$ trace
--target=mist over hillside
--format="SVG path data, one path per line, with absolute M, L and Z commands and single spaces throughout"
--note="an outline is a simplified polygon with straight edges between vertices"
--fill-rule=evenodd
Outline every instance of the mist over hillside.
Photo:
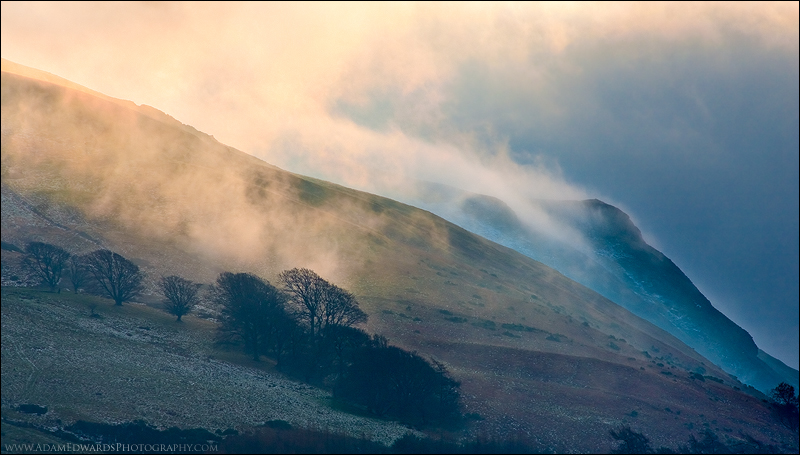
M 515 250 L 551 267 L 676 336 L 741 380 L 766 392 L 777 382 L 785 381 L 797 387 L 800 377 L 797 371 L 774 359 L 767 362 L 749 334 L 716 309 L 683 272 L 668 258 L 647 243 L 628 215 L 617 208 L 595 199 L 581 201 L 535 200 L 526 201 L 529 213 L 521 215 L 500 199 L 471 193 L 443 185 L 418 182 L 414 191 L 399 196 L 404 200 L 437 214 L 479 235 Z M 561 232 L 554 235 L 552 226 Z M 532 218 L 530 212 L 541 213 Z
M 177 121 L 80 90 L 4 71 L 2 75 L 2 198 L 3 283 L 25 284 L 9 277 L 19 263 L 19 249 L 31 241 L 49 242 L 78 254 L 106 247 L 131 259 L 147 274 L 147 289 L 140 304 L 157 301 L 154 283 L 158 276 L 177 274 L 208 285 L 223 271 L 250 272 L 274 282 L 282 270 L 303 266 L 352 291 L 369 317 L 365 330 L 386 335 L 393 344 L 442 362 L 462 384 L 464 412 L 478 417 L 465 432 L 503 438 L 523 435 L 555 450 L 607 451 L 609 429 L 626 424 L 646 428 L 655 444 L 673 446 L 708 425 L 732 440 L 748 435 L 783 446 L 797 444 L 795 433 L 777 424 L 763 395 L 723 371 L 710 358 L 660 327 L 546 264 L 459 227 L 430 212 L 389 199 L 285 171 L 225 145 Z M 14 342 L 17 335 L 3 330 L 3 413 L 32 400 L 53 410 L 50 417 L 67 423 L 79 417 L 110 421 L 99 405 L 75 409 L 71 402 L 48 395 L 59 378 L 45 371 L 27 385 L 26 360 L 40 366 L 64 361 L 57 342 L 50 340 L 47 350 Z M 495 210 L 487 219 L 505 230 L 515 217 L 495 202 L 484 208 L 479 198 L 466 206 L 465 213 Z M 624 240 L 621 249 L 641 240 L 632 226 L 611 223 L 613 238 Z M 137 416 L 163 426 L 172 423 L 165 410 L 152 403 Z M 3 325 L 29 317 L 22 301 L 4 308 Z M 119 382 L 128 397 L 149 393 L 144 381 Z M 66 307 L 43 296 L 42 311 L 53 304 L 83 325 L 77 311 Z M 590 271 L 604 267 L 606 276 L 618 277 L 612 262 L 591 265 Z M 625 215 L 596 201 L 592 205 L 624 222 Z M 672 264 L 644 245 L 638 245 L 648 256 Z M 570 233 L 586 228 L 563 214 L 555 214 L 574 225 Z M 36 316 L 45 330 L 54 318 Z M 80 349 L 71 352 L 73 362 L 82 362 Z M 236 387 L 221 378 L 213 387 Z M 285 414 L 283 419 L 304 422 L 304 418 Z M 576 254 L 553 247 L 551 254 Z M 238 425 L 254 424 L 249 416 Z M 610 241 L 599 234 L 600 246 Z

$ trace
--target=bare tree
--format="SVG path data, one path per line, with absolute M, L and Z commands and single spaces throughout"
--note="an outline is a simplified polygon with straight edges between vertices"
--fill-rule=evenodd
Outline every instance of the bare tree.
M 178 276 L 174 276 L 162 277 L 158 284 L 159 289 L 166 299 L 165 306 L 166 310 L 171 314 L 177 316 L 177 321 L 181 321 L 182 316 L 188 314 L 199 301 L 198 292 L 200 285 L 191 281 Z
M 279 277 L 291 299 L 297 311 L 300 318 L 308 323 L 312 338 L 321 333 L 328 325 L 335 325 L 349 327 L 367 321 L 367 315 L 359 307 L 355 298 L 350 292 L 330 283 L 312 271 L 304 268 L 300 269 L 295 268 L 281 273 Z
M 84 263 L 85 259 L 83 256 L 77 255 L 72 255 L 69 259 L 67 266 L 70 279 L 74 293 L 77 294 L 79 290 L 84 287 L 91 277 Z
M 323 298 L 324 305 L 320 320 L 320 324 L 321 330 L 332 325 L 347 327 L 366 322 L 368 318 L 367 314 L 360 309 L 356 300 L 352 293 L 332 284 L 327 283 L 324 287 Z
M 63 270 L 66 262 L 70 255 L 68 252 L 57 246 L 40 242 L 29 242 L 25 249 L 25 256 L 23 261 L 24 267 L 36 275 L 43 283 L 48 285 L 51 291 L 55 291 L 61 280 Z
M 97 282 L 102 290 L 119 306 L 124 302 L 136 297 L 141 292 L 144 273 L 140 271 L 138 266 L 122 256 L 118 254 L 102 248 L 86 255 L 85 265 L 87 269 Z
M 296 308 L 299 318 L 306 321 L 309 325 L 312 338 L 319 332 L 318 328 L 321 316 L 323 312 L 323 301 L 326 281 L 310 269 L 302 268 L 295 268 L 293 269 L 284 271 L 279 274 L 279 280 L 283 283 L 285 290 L 289 295 L 292 302 Z

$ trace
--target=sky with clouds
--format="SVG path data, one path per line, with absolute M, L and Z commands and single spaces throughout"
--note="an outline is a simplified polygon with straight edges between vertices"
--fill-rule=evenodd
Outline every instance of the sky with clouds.
M 759 347 L 798 368 L 798 187 L 799 113 L 798 3 L 391 3 L 90 3 L 2 2 L 2 58 L 52 73 L 111 96 L 151 105 L 237 148 L 283 168 L 376 192 L 376 176 L 385 181 L 429 180 L 504 198 L 602 199 L 628 212 L 651 243 L 679 265 L 715 306 L 752 334 Z

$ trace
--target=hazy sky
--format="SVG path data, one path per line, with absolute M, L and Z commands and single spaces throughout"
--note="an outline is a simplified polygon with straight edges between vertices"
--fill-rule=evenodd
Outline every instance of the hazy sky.
M 2 58 L 47 71 L 111 96 L 151 105 L 233 146 L 286 169 L 369 190 L 375 176 L 432 180 L 501 197 L 600 198 L 627 211 L 652 243 L 681 267 L 715 306 L 752 334 L 759 347 L 798 368 L 799 108 L 798 3 L 631 4 L 627 3 L 457 4 L 46 3 L 2 2 Z

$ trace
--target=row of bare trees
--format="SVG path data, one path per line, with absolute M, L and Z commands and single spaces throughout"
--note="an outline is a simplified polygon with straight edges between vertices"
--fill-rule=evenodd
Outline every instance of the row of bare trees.
M 386 337 L 371 335 L 356 327 L 369 320 L 353 294 L 305 268 L 296 268 L 279 273 L 279 288 L 251 273 L 221 273 L 205 295 L 200 294 L 201 285 L 175 275 L 163 277 L 156 284 L 164 299 L 165 309 L 179 320 L 204 299 L 220 307 L 219 342 L 242 345 L 255 362 L 265 356 L 273 358 L 278 369 L 308 382 L 333 389 L 335 396 L 361 406 L 367 411 L 379 416 L 393 417 L 416 425 L 441 424 L 459 417 L 459 383 L 451 378 L 444 365 L 388 344 Z M 28 269 L 53 291 L 60 290 L 62 275 L 67 271 L 75 294 L 82 289 L 109 297 L 119 306 L 141 293 L 144 274 L 134 263 L 114 252 L 103 249 L 83 255 L 72 255 L 60 247 L 40 242 L 31 242 L 26 246 L 24 263 Z
M 64 273 L 68 275 L 73 293 L 83 290 L 108 297 L 118 306 L 136 297 L 142 292 L 145 275 L 136 264 L 117 253 L 103 248 L 83 255 L 71 254 L 58 246 L 41 242 L 29 242 L 24 251 L 23 266 L 43 284 L 48 286 L 52 292 L 59 291 Z M 200 285 L 178 276 L 169 276 L 160 278 L 157 285 L 165 299 L 165 309 L 180 321 L 181 317 L 189 313 L 199 300 L 198 292 Z
M 53 291 L 60 291 L 60 285 L 64 272 L 68 271 L 74 293 L 87 287 L 114 300 L 117 306 L 141 294 L 144 275 L 136 264 L 116 253 L 106 249 L 100 249 L 84 255 L 74 255 L 55 245 L 39 242 L 29 242 L 25 248 L 24 267 Z
M 268 308 L 282 307 L 287 300 L 295 304 L 293 315 L 307 323 L 312 338 L 332 325 L 348 327 L 367 321 L 367 316 L 359 307 L 354 296 L 349 292 L 323 279 L 310 269 L 292 269 L 280 273 L 280 279 L 285 288 L 280 291 L 254 275 L 225 273 L 221 274 L 211 292 L 211 300 L 222 306 L 232 319 L 256 317 L 260 314 L 269 314 L 271 310 L 258 307 L 261 303 L 269 301 Z M 144 274 L 136 264 L 116 253 L 106 249 L 100 249 L 84 255 L 74 255 L 55 245 L 41 242 L 29 242 L 25 249 L 24 266 L 52 291 L 59 291 L 63 275 L 67 272 L 74 292 L 78 293 L 82 289 L 96 291 L 109 297 L 119 306 L 141 294 Z M 199 284 L 178 276 L 173 275 L 160 278 L 157 284 L 160 292 L 165 298 L 166 309 L 180 320 L 200 301 Z
M 145 275 L 136 264 L 120 255 L 107 249 L 100 249 L 83 255 L 71 254 L 58 246 L 41 242 L 29 242 L 24 251 L 23 266 L 43 284 L 49 287 L 52 292 L 59 291 L 64 273 L 68 275 L 73 293 L 83 290 L 109 297 L 118 306 L 136 297 L 142 292 Z M 165 309 L 180 321 L 182 316 L 188 314 L 198 301 L 198 293 L 200 285 L 177 276 L 162 277 L 158 284 L 159 289 L 165 298 Z

